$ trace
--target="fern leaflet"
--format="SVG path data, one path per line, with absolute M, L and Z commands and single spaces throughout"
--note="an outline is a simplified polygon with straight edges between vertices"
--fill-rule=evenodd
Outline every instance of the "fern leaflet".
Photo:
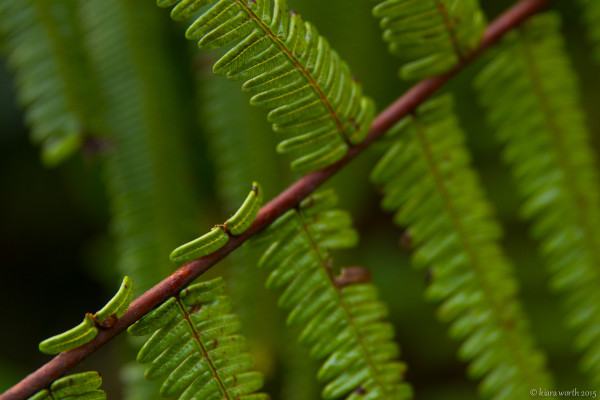
M 85 372 L 66 376 L 55 381 L 51 384 L 49 389 L 44 389 L 29 398 L 28 400 L 102 400 L 106 399 L 106 393 L 98 388 L 102 385 L 102 379 L 99 373 L 95 372 Z
M 394 334 L 393 327 L 382 319 L 387 315 L 387 309 L 379 299 L 375 288 L 371 283 L 338 284 L 333 274 L 329 250 L 349 247 L 356 243 L 358 234 L 352 229 L 349 215 L 343 211 L 330 209 L 337 201 L 332 191 L 316 194 L 304 200 L 298 208 L 287 212 L 268 228 L 257 241 L 270 243 L 259 262 L 259 266 L 270 271 L 266 286 L 271 289 L 285 288 L 278 302 L 282 308 L 290 310 L 287 321 L 290 326 L 303 326 L 299 341 L 311 347 L 310 355 L 318 360 L 325 359 L 318 373 L 318 380 L 327 383 L 322 393 L 323 399 L 334 399 L 343 396 L 348 400 L 367 399 L 406 399 L 411 397 L 411 387 L 401 382 L 406 366 L 394 360 L 399 354 L 399 347 L 392 341 Z
M 521 399 L 532 387 L 549 387 L 549 379 L 545 371 L 545 356 L 535 348 L 520 305 L 516 299 L 517 284 L 497 242 L 501 233 L 500 228 L 493 218 L 491 207 L 485 200 L 475 174 L 469 165 L 469 154 L 465 148 L 463 135 L 453 115 L 451 97 L 442 97 L 424 104 L 417 112 L 399 123 L 389 134 L 394 142 L 372 172 L 372 180 L 381 185 L 384 193 L 383 207 L 389 211 L 396 211 L 394 222 L 408 229 L 414 248 L 412 257 L 415 267 L 432 269 L 432 282 L 426 292 L 431 300 L 440 301 L 439 318 L 451 323 L 450 335 L 464 341 L 459 350 L 460 357 L 471 362 L 468 372 L 475 378 L 483 378 L 479 388 L 483 396 L 495 399 Z
M 585 350 L 581 367 L 589 372 L 594 384 L 600 384 L 600 256 L 600 192 L 595 158 L 589 145 L 589 136 L 580 107 L 576 81 L 563 48 L 563 42 L 559 32 L 560 20 L 558 14 L 545 14 L 535 18 L 505 40 L 504 47 L 479 75 L 476 82 L 482 103 L 486 106 L 489 122 L 497 129 L 498 137 L 505 145 L 504 160 L 511 166 L 513 175 L 523 198 L 522 215 L 533 223 L 531 233 L 540 243 L 540 251 L 545 257 L 548 269 L 552 276 L 551 287 L 564 292 L 568 324 L 578 332 L 575 342 L 578 347 Z
M 486 22 L 477 0 L 384 0 L 373 9 L 373 15 L 381 19 L 380 26 L 384 30 L 383 37 L 389 45 L 390 52 L 402 58 L 406 62 L 400 71 L 401 77 L 409 80 L 423 78 L 439 74 L 447 71 L 456 65 L 476 48 L 482 38 Z
M 16 74 L 19 101 L 26 109 L 25 119 L 31 130 L 31 141 L 42 145 L 42 161 L 48 166 L 54 166 L 66 159 L 79 149 L 85 137 L 93 133 L 98 134 L 101 130 L 98 117 L 98 111 L 100 100 L 98 85 L 81 40 L 82 33 L 75 0 L 58 0 L 51 3 L 41 0 L 25 0 L 17 2 L 10 0 L 1 0 L 0 5 L 0 33 L 5 34 L 7 49 L 9 53 L 8 62 Z
M 39 349 L 42 353 L 49 354 L 55 354 L 79 347 L 95 338 L 98 333 L 98 328 L 109 328 L 124 314 L 133 299 L 135 287 L 134 283 L 127 275 L 123 280 L 121 287 L 115 295 L 103 308 L 93 315 L 89 313 L 86 314 L 83 322 L 71 329 L 60 334 L 47 339 L 43 341 L 39 344 Z
M 255 181 L 252 186 L 252 189 L 244 202 L 237 212 L 223 224 L 217 225 L 210 231 L 196 239 L 179 247 L 171 252 L 170 257 L 171 261 L 182 264 L 215 252 L 226 244 L 231 236 L 239 235 L 249 228 L 259 211 L 262 204 L 262 190 Z
M 262 377 L 260 373 L 251 371 L 252 359 L 246 351 L 244 337 L 236 334 L 241 325 L 238 316 L 230 313 L 230 299 L 223 295 L 224 281 L 220 278 L 190 286 L 174 296 L 130 327 L 128 332 L 136 337 L 152 334 L 138 354 L 138 362 L 143 363 L 150 363 L 145 375 L 149 380 L 164 379 L 160 392 L 165 397 L 177 396 L 182 400 L 196 399 L 265 400 L 269 398 L 266 394 L 254 393 L 262 387 Z
M 369 98 L 363 97 L 361 88 L 352 78 L 348 67 L 311 24 L 303 21 L 297 13 L 288 11 L 286 0 L 259 0 L 253 1 L 231 0 L 158 0 L 158 6 L 167 7 L 176 4 L 171 13 L 172 19 L 183 20 L 202 8 L 212 5 L 208 10 L 204 11 L 188 29 L 186 35 L 188 39 L 197 40 L 200 48 L 210 49 L 235 44 L 213 67 L 215 73 L 226 74 L 229 79 L 243 81 L 243 89 L 251 95 L 251 103 L 269 110 L 268 119 L 273 125 L 273 129 L 287 137 L 277 147 L 279 152 L 293 155 L 295 159 L 291 165 L 293 170 L 303 173 L 330 165 L 344 156 L 349 147 L 362 141 L 368 132 L 374 113 L 374 104 Z

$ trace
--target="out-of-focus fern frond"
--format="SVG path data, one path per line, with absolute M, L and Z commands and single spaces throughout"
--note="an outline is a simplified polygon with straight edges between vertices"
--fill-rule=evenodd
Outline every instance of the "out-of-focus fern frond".
M 165 7 L 176 5 L 171 12 L 172 19 L 181 20 L 189 17 L 198 10 L 210 5 L 190 27 L 185 35 L 192 40 L 198 40 L 199 47 L 209 49 L 233 44 L 236 45 L 215 64 L 214 71 L 219 74 L 226 74 L 229 79 L 243 81 L 243 89 L 252 95 L 251 103 L 269 110 L 268 120 L 273 123 L 273 130 L 288 137 L 277 146 L 279 152 L 293 155 L 295 159 L 292 163 L 292 170 L 303 173 L 329 165 L 343 157 L 349 147 L 362 141 L 368 132 L 374 113 L 373 101 L 363 95 L 360 86 L 352 78 L 348 67 L 311 24 L 303 21 L 299 15 L 289 11 L 285 0 L 259 0 L 255 1 L 229 0 L 195 0 L 191 1 L 159 0 L 158 5 Z
M 168 257 L 169 252 L 177 245 L 193 234 L 195 210 L 189 159 L 183 142 L 184 128 L 183 108 L 177 89 L 178 85 L 172 74 L 173 66 L 166 41 L 168 29 L 155 6 L 142 0 L 79 0 L 82 20 L 86 29 L 86 41 L 99 75 L 106 100 L 106 135 L 107 147 L 104 171 L 112 213 L 111 227 L 116 243 L 119 270 L 135 279 L 139 291 L 145 291 L 172 272 L 174 268 Z M 131 368 L 123 372 L 126 400 L 149 400 L 160 397 L 153 383 L 134 377 L 140 370 Z M 148 397 L 147 393 L 153 393 L 153 397 Z
M 274 168 L 274 165 L 281 165 L 281 160 L 271 151 L 276 142 L 272 135 L 265 134 L 271 129 L 258 110 L 250 107 L 235 83 L 214 76 L 208 67 L 202 67 L 198 74 L 199 110 L 208 145 L 210 156 L 214 164 L 217 184 L 216 189 L 219 197 L 223 202 L 224 212 L 233 213 L 239 206 L 239 201 L 247 192 L 249 182 L 256 181 L 261 183 L 265 191 L 274 193 L 283 188 L 285 174 L 281 168 Z M 199 64 L 210 64 L 209 57 L 201 57 Z M 231 283 L 228 279 L 228 286 L 231 290 Z
M 462 59 L 469 55 L 478 45 L 485 29 L 485 18 L 480 8 L 477 0 L 384 0 L 373 9 L 373 15 L 381 19 L 380 26 L 384 30 L 383 37 L 389 45 L 390 52 L 402 58 L 406 63 L 400 70 L 401 77 L 405 79 L 417 79 L 431 76 L 445 72 L 452 68 Z
M 545 368 L 545 356 L 535 347 L 520 305 L 516 298 L 517 283 L 497 242 L 502 232 L 493 217 L 491 207 L 485 200 L 475 173 L 469 166 L 470 156 L 464 144 L 463 134 L 452 111 L 451 97 L 442 97 L 425 104 L 413 115 L 400 122 L 390 133 L 393 143 L 374 170 L 372 176 L 373 182 L 382 185 L 384 194 L 383 207 L 389 211 L 396 211 L 394 222 L 408 229 L 414 247 L 413 264 L 420 268 L 432 268 L 432 282 L 426 293 L 430 299 L 442 302 L 438 312 L 441 319 L 451 323 L 450 335 L 464 341 L 458 352 L 461 358 L 470 361 L 469 374 L 475 378 L 482 378 L 480 389 L 483 396 L 495 399 L 521 399 L 531 388 L 550 387 Z
M 552 277 L 551 287 L 564 293 L 568 324 L 577 331 L 576 345 L 585 351 L 581 366 L 590 374 L 595 385 L 600 384 L 600 271 L 600 195 L 596 162 L 590 146 L 589 136 L 581 109 L 576 79 L 565 53 L 562 37 L 559 33 L 560 20 L 557 14 L 546 14 L 533 19 L 505 40 L 502 50 L 479 75 L 476 83 L 482 102 L 486 107 L 490 124 L 497 128 L 499 139 L 505 144 L 504 159 L 510 165 L 523 199 L 522 215 L 533 222 L 531 235 L 540 242 L 540 248 Z
M 112 229 L 117 241 L 119 269 L 132 277 L 141 291 L 145 291 L 174 270 L 167 256 L 171 249 L 193 234 L 194 202 L 187 155 L 183 143 L 182 108 L 175 89 L 177 85 L 172 76 L 172 69 L 165 41 L 166 30 L 155 6 L 144 6 L 144 1 L 94 0 L 80 0 L 83 20 L 87 29 L 86 39 L 101 78 L 107 102 L 107 115 L 106 119 L 108 147 L 105 170 L 113 214 Z
M 19 102 L 25 109 L 25 119 L 31 130 L 31 141 L 42 145 L 42 161 L 48 166 L 53 166 L 63 161 L 79 149 L 85 136 L 100 133 L 102 129 L 98 119 L 102 112 L 102 103 L 98 83 L 81 40 L 82 30 L 77 15 L 76 0 L 58 0 L 50 2 L 42 0 L 26 0 L 20 1 L 0 0 L 0 34 L 4 35 L 8 52 L 8 61 L 16 75 Z
M 594 53 L 596 61 L 600 62 L 600 3 L 596 0 L 578 0 L 582 8 L 582 17 L 588 28 L 588 35 L 595 48 L 595 53 Z
M 215 399 L 268 400 L 268 395 L 261 393 L 254 393 L 262 387 L 262 374 L 250 370 L 253 363 L 252 359 L 246 351 L 244 337 L 236 334 L 241 325 L 238 316 L 230 313 L 230 299 L 223 295 L 224 281 L 220 278 L 214 280 L 195 284 L 183 290 L 129 328 L 129 333 L 136 336 L 151 335 L 138 354 L 138 361 L 143 364 L 150 363 L 145 374 L 147 378 L 152 380 L 161 379 L 163 383 L 160 390 L 161 394 L 166 397 L 176 396 L 181 399 Z
M 377 290 L 372 284 L 360 282 L 340 284 L 333 274 L 329 250 L 354 246 L 357 240 L 357 233 L 352 229 L 349 215 L 343 211 L 330 209 L 336 202 L 335 195 L 330 191 L 310 196 L 297 208 L 286 213 L 267 229 L 255 243 L 268 242 L 267 249 L 259 261 L 259 266 L 271 272 L 266 287 L 273 289 L 284 288 L 278 304 L 283 308 L 289 310 L 288 325 L 302 327 L 299 341 L 311 347 L 310 355 L 316 359 L 324 361 L 318 373 L 318 380 L 326 384 L 322 394 L 323 399 L 335 399 L 343 396 L 348 400 L 367 399 L 405 399 L 411 397 L 411 388 L 402 381 L 406 365 L 394 360 L 399 354 L 399 348 L 393 341 L 394 331 L 392 325 L 382 320 L 387 314 L 387 308 L 378 298 Z
M 284 167 L 282 160 L 271 151 L 276 144 L 274 136 L 265 133 L 271 130 L 259 110 L 251 107 L 235 83 L 216 76 L 207 68 L 199 71 L 200 114 L 216 173 L 218 195 L 227 213 L 233 213 L 239 205 L 239 200 L 247 190 L 248 183 L 255 179 L 261 182 L 267 196 L 269 190 L 277 191 L 282 188 L 289 173 L 286 168 L 278 168 L 273 166 Z M 260 250 L 244 245 L 226 258 L 228 288 L 234 307 L 242 320 L 245 332 L 249 341 L 249 349 L 259 370 L 263 372 L 267 381 L 273 373 L 278 375 L 274 379 L 281 377 L 281 397 L 288 400 L 318 398 L 319 390 L 316 380 L 316 362 L 306 357 L 304 349 L 297 343 L 295 333 L 288 329 L 282 331 L 283 311 L 276 307 L 273 291 L 257 291 L 266 278 L 265 272 L 248 273 L 249 268 L 254 268 Z
M 85 372 L 67 376 L 59 379 L 53 382 L 49 389 L 44 389 L 29 398 L 28 400 L 103 400 L 107 398 L 105 392 L 99 389 L 102 383 L 102 377 L 96 372 Z

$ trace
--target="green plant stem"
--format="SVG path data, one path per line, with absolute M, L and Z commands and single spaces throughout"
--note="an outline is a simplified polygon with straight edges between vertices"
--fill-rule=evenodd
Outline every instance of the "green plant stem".
M 359 144 L 350 148 L 346 156 L 334 164 L 323 169 L 315 171 L 304 176 L 290 186 L 262 208 L 250 228 L 241 235 L 232 237 L 224 247 L 213 253 L 188 263 L 136 299 L 121 318 L 111 328 L 101 330 L 93 340 L 82 346 L 60 354 L 2 394 L 0 400 L 24 400 L 49 385 L 85 358 L 160 304 L 181 290 L 247 240 L 265 228 L 283 214 L 294 207 L 380 137 L 397 122 L 413 111 L 436 92 L 454 76 L 468 65 L 485 50 L 496 43 L 507 33 L 552 2 L 554 0 L 521 0 L 501 15 L 489 25 L 479 47 L 452 70 L 444 74 L 420 81 L 376 117 L 367 138 Z

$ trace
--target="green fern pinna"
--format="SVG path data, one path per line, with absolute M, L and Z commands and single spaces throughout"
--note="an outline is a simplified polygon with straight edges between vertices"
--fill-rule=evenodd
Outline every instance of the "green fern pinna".
M 44 165 L 80 169 L 78 153 L 92 154 L 87 162 L 101 166 L 113 253 L 102 266 L 102 279 L 112 286 L 117 278 L 126 275 L 116 295 L 96 313 L 86 313 L 82 323 L 40 342 L 39 351 L 57 358 L 0 396 L 0 400 L 93 400 L 114 397 L 114 374 L 107 374 L 103 390 L 100 372 L 66 372 L 71 366 L 127 328 L 130 338 L 118 350 L 124 399 L 234 400 L 301 399 L 391 400 L 447 398 L 520 399 L 563 396 L 566 385 L 576 384 L 582 396 L 595 397 L 600 383 L 600 188 L 593 138 L 594 123 L 587 123 L 575 69 L 571 67 L 557 12 L 533 16 L 552 0 L 522 0 L 499 19 L 477 0 L 411 0 L 292 2 L 316 23 L 307 22 L 283 0 L 157 0 L 158 7 L 147 0 L 0 0 L 0 46 L 15 77 L 18 100 Z M 502 148 L 489 141 L 468 85 L 434 97 L 434 92 L 488 48 L 487 59 L 466 71 Z M 371 48 L 382 60 L 360 60 L 330 33 L 340 25 L 319 22 L 324 16 L 357 25 L 352 45 Z M 580 13 L 591 47 L 599 45 L 600 2 L 581 0 L 558 6 Z M 531 246 L 524 256 L 515 250 L 513 209 L 498 200 L 501 191 L 530 226 Z M 377 116 L 375 101 L 390 101 L 372 85 L 375 75 L 385 76 L 388 97 L 397 96 L 403 81 L 422 81 Z M 527 293 L 536 285 L 536 296 L 547 300 L 542 264 L 546 265 L 550 288 L 561 295 L 563 314 L 536 304 Z M 560 319 L 575 333 L 572 342 L 581 354 L 580 373 L 559 364 L 572 358 Z M 491 180 L 489 161 L 501 154 L 514 182 Z M 392 225 L 398 226 L 414 272 L 391 236 L 401 235 Z M 216 270 L 220 276 L 195 279 L 235 250 Z M 348 169 L 323 189 L 316 189 L 341 168 Z M 448 325 L 448 342 L 433 315 Z M 388 215 L 377 211 L 377 192 Z M 353 159 L 377 140 L 360 162 Z M 436 302 L 437 311 L 420 300 Z M 526 273 L 539 276 L 532 285 Z M 213 186 L 220 200 L 210 199 Z M 370 177 L 374 188 L 362 185 Z M 170 8 L 171 22 L 162 8 Z M 518 193 L 506 190 L 513 183 Z

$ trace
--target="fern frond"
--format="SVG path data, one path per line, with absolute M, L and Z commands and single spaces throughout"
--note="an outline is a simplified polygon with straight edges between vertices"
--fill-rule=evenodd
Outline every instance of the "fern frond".
M 302 343 L 311 347 L 310 355 L 319 360 L 324 360 L 316 378 L 326 384 L 321 396 L 325 399 L 334 399 L 343 396 L 347 399 L 405 399 L 411 397 L 411 388 L 401 381 L 406 368 L 403 363 L 394 360 L 399 354 L 399 347 L 392 341 L 394 334 L 391 324 L 382 320 L 387 314 L 386 306 L 379 300 L 376 288 L 368 283 L 338 285 L 333 274 L 329 250 L 354 246 L 357 240 L 357 233 L 352 229 L 349 215 L 343 211 L 330 209 L 337 202 L 332 190 L 313 195 L 303 201 L 299 207 L 286 213 L 267 229 L 259 240 L 270 242 L 259 262 L 259 267 L 271 271 L 266 284 L 269 289 L 285 288 L 277 304 L 290 312 L 287 321 L 289 325 L 303 327 L 299 339 Z
M 98 388 L 102 385 L 102 379 L 99 373 L 94 372 L 87 372 L 70 375 L 59 379 L 55 381 L 51 384 L 49 389 L 44 389 L 29 398 L 28 400 L 102 400 L 106 399 L 106 393 Z
M 425 104 L 415 113 L 399 123 L 390 133 L 393 143 L 373 171 L 371 180 L 381 185 L 384 193 L 383 208 L 395 212 L 394 222 L 408 229 L 414 247 L 413 264 L 419 268 L 432 268 L 432 282 L 427 290 L 427 298 L 442 302 L 438 312 L 441 319 L 451 323 L 450 335 L 464 342 L 458 352 L 462 359 L 470 361 L 469 374 L 476 379 L 481 378 L 480 391 L 483 396 L 495 399 L 520 399 L 534 387 L 550 387 L 545 368 L 545 356 L 535 347 L 520 305 L 516 298 L 517 284 L 510 267 L 497 242 L 502 232 L 493 217 L 491 207 L 485 199 L 474 171 L 470 167 L 470 156 L 465 146 L 463 135 L 452 111 L 451 97 L 441 97 Z
M 505 145 L 504 159 L 509 164 L 523 200 L 522 216 L 532 222 L 531 234 L 537 240 L 551 276 L 551 287 L 564 293 L 568 324 L 577 332 L 576 345 L 584 351 L 581 367 L 589 373 L 596 385 L 600 383 L 600 260 L 600 193 L 596 161 L 589 142 L 589 134 L 585 126 L 575 77 L 565 53 L 563 40 L 559 32 L 560 20 L 558 14 L 546 14 L 534 18 L 505 40 L 502 50 L 477 77 L 476 84 L 482 102 L 486 107 L 490 124 L 496 128 L 499 140 Z
M 273 125 L 273 129 L 286 137 L 277 147 L 278 152 L 292 155 L 295 159 L 291 165 L 293 170 L 303 173 L 330 165 L 344 156 L 350 146 L 360 143 L 368 132 L 374 113 L 374 103 L 368 98 L 363 96 L 360 86 L 352 78 L 348 67 L 311 24 L 303 21 L 297 13 L 288 11 L 287 0 L 259 0 L 255 1 L 231 0 L 158 0 L 158 6 L 168 7 L 176 4 L 171 13 L 173 20 L 184 20 L 200 9 L 210 5 L 187 30 L 186 37 L 191 40 L 198 40 L 198 47 L 207 49 L 235 45 L 213 67 L 215 73 L 226 74 L 229 79 L 243 81 L 243 90 L 252 96 L 251 103 L 269 110 L 268 119 Z
M 101 111 L 101 98 L 97 81 L 81 39 L 82 33 L 75 0 L 58 0 L 51 3 L 43 0 L 25 0 L 16 2 L 11 0 L 1 0 L 0 5 L 0 33 L 5 36 L 9 64 L 16 74 L 18 100 L 25 110 L 25 119 L 31 130 L 31 140 L 42 147 L 42 162 L 48 166 L 55 166 L 69 157 L 80 148 L 85 136 L 92 134 L 98 134 L 101 130 L 98 117 Z
M 178 84 L 172 75 L 171 55 L 165 42 L 166 28 L 160 17 L 160 11 L 142 0 L 121 1 L 117 0 L 79 0 L 82 20 L 86 29 L 86 41 L 101 80 L 106 102 L 107 149 L 104 170 L 112 212 L 111 228 L 116 240 L 118 266 L 122 273 L 131 276 L 141 291 L 145 291 L 174 270 L 166 255 L 177 245 L 193 234 L 195 223 L 195 199 L 185 143 L 185 132 L 183 107 L 177 91 Z
M 150 363 L 144 376 L 151 380 L 162 379 L 161 394 L 166 397 L 177 396 L 181 399 L 213 399 L 268 400 L 268 395 L 261 393 L 254 393 L 262 387 L 262 377 L 260 373 L 251 371 L 252 359 L 246 351 L 244 337 L 236 334 L 241 325 L 238 316 L 230 313 L 230 299 L 223 295 L 224 281 L 220 278 L 190 286 L 141 319 L 128 329 L 129 333 L 135 336 L 151 336 L 138 354 L 138 361 L 143 364 Z
M 401 77 L 410 80 L 424 78 L 448 71 L 471 53 L 478 45 L 483 35 L 486 25 L 485 17 L 480 8 L 477 0 L 383 0 L 373 10 L 373 15 L 381 20 L 380 25 L 384 32 L 383 39 L 388 43 L 390 52 L 405 60 L 405 64 L 400 70 Z
M 595 50 L 594 54 L 597 62 L 600 62 L 600 2 L 593 0 L 578 0 L 582 8 L 582 20 L 586 23 L 588 31 L 588 36 L 593 45 Z

